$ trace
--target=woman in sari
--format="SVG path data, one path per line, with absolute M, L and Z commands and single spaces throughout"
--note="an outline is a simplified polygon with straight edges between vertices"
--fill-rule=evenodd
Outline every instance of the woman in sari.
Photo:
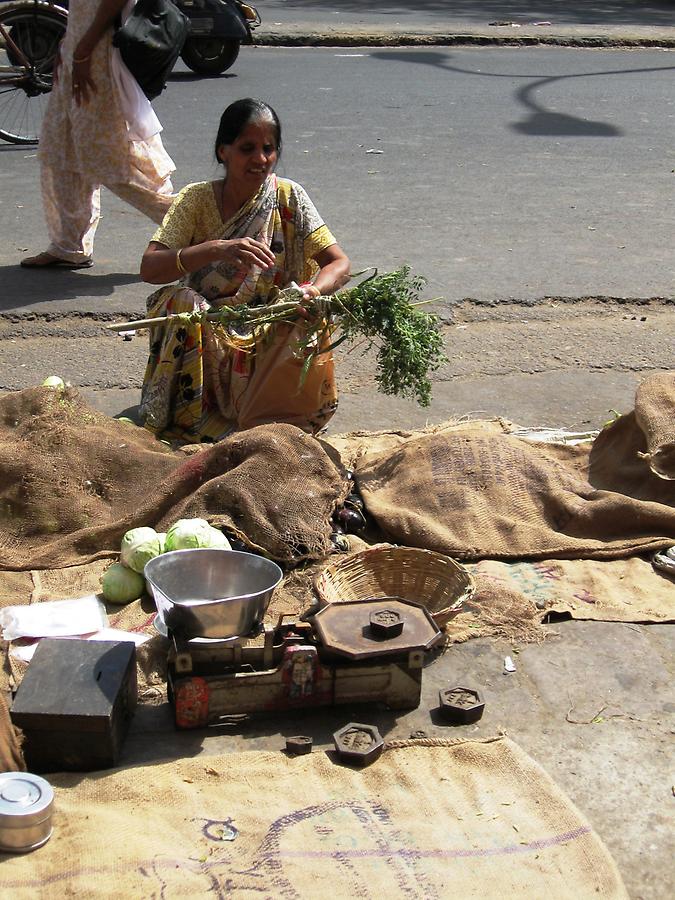
M 148 300 L 148 318 L 243 304 L 260 306 L 274 301 L 276 293 L 293 282 L 301 286 L 302 300 L 332 293 L 348 281 L 350 263 L 300 184 L 276 176 L 273 171 L 281 151 L 281 127 L 276 113 L 264 102 L 249 98 L 232 103 L 222 115 L 215 146 L 216 159 L 226 167 L 223 180 L 188 185 L 179 194 L 142 258 L 141 276 L 147 283 L 164 284 L 180 280 L 155 292 Z M 274 324 L 262 337 L 236 336 L 222 324 L 179 318 L 150 330 L 150 354 L 141 395 L 141 416 L 146 427 L 158 434 L 193 442 L 219 440 L 232 431 L 281 420 L 315 434 L 335 413 L 337 399 L 332 354 L 306 345 L 306 325 Z M 309 368 L 305 365 L 308 352 L 312 354 Z

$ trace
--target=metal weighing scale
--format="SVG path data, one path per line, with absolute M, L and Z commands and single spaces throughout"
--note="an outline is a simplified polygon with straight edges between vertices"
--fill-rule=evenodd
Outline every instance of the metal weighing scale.
M 173 707 L 176 727 L 180 729 L 198 728 L 214 724 L 224 717 L 239 714 L 276 712 L 341 704 L 382 703 L 392 709 L 413 709 L 420 704 L 422 673 L 426 652 L 442 641 L 442 634 L 425 606 L 398 598 L 331 603 L 304 621 L 283 615 L 275 626 L 265 624 L 257 635 L 246 638 L 181 640 L 165 630 L 169 641 L 167 686 L 169 699 Z

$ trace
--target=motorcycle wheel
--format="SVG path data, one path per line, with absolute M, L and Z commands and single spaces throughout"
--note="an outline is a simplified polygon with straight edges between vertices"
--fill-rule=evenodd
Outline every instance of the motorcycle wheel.
M 218 75 L 230 68 L 238 57 L 240 46 L 240 41 L 236 39 L 228 39 L 212 37 L 188 37 L 181 53 L 182 60 L 191 70 L 197 74 L 208 76 Z

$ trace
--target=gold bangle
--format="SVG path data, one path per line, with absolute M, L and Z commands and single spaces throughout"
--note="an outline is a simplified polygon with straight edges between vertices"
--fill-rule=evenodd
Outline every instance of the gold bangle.
M 189 274 L 183 263 L 182 264 L 181 255 L 183 248 L 176 251 L 175 264 L 177 269 L 180 274 L 185 275 Z

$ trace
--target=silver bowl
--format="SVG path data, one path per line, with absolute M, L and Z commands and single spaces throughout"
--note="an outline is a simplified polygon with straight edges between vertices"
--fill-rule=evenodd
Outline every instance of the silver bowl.
M 250 635 L 259 629 L 274 591 L 284 576 L 277 563 L 251 553 L 219 549 L 187 549 L 167 552 L 149 561 L 145 566 L 144 573 L 162 621 L 176 637 L 187 640 L 198 637 L 224 639 Z

